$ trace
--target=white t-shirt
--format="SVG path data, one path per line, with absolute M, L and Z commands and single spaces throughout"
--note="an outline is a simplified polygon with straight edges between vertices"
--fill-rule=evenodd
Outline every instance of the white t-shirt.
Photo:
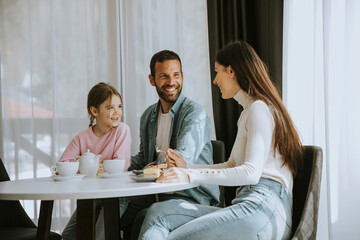
M 257 184 L 260 177 L 272 179 L 284 184 L 288 189 L 292 193 L 293 181 L 293 177 L 291 172 L 287 166 L 282 166 L 281 155 L 273 149 L 273 132 L 275 126 L 271 110 L 267 104 L 260 100 L 256 100 L 241 89 L 234 97 L 244 108 L 239 118 L 237 135 L 233 146 L 231 154 L 227 162 L 213 165 L 188 165 L 189 171 L 190 182 L 231 186 L 236 186 Z
M 160 108 L 158 119 L 157 129 L 156 144 L 157 147 L 162 150 L 165 151 L 169 148 L 169 137 L 172 119 L 170 113 L 162 113 L 161 109 Z M 165 153 L 161 152 L 160 152 L 157 157 L 157 161 L 158 160 L 165 157 Z
M 160 149 L 164 151 L 166 151 L 169 147 L 169 138 L 172 119 L 171 115 L 168 113 L 162 113 L 162 111 L 160 108 L 158 119 L 157 131 L 156 142 L 156 146 Z M 180 195 L 183 195 L 188 196 L 187 194 L 182 191 L 179 191 L 175 192 L 168 192 L 163 194 L 172 194 L 176 193 Z M 165 158 L 165 153 L 161 152 L 159 152 L 157 157 L 157 161 L 161 159 L 161 158 Z

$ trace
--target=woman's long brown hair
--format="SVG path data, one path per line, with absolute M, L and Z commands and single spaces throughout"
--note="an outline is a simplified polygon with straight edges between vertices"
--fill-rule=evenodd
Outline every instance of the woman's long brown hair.
M 237 41 L 229 44 L 217 52 L 216 61 L 220 64 L 226 67 L 231 66 L 235 73 L 238 82 L 242 90 L 246 91 L 255 98 L 263 101 L 273 110 L 272 112 L 275 124 L 275 127 L 273 135 L 274 148 L 277 149 L 283 158 L 283 165 L 287 165 L 294 177 L 303 164 L 302 157 L 302 145 L 297 131 L 285 107 L 282 102 L 279 92 L 271 80 L 266 66 L 251 46 L 245 42 L 241 41 Z

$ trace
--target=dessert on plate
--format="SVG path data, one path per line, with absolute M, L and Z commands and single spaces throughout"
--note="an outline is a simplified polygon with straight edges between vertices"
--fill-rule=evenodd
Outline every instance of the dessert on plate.
M 163 171 L 167 168 L 167 164 L 165 163 L 155 163 L 157 164 L 152 164 L 143 169 L 144 178 L 145 177 L 159 177 L 162 171 Z

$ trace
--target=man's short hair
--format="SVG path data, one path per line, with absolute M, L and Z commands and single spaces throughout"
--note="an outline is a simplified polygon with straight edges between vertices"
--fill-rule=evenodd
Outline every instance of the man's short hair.
M 169 60 L 178 60 L 180 63 L 180 70 L 182 73 L 182 67 L 180 57 L 175 52 L 168 50 L 163 50 L 153 55 L 153 56 L 150 62 L 150 66 L 151 74 L 155 79 L 155 64 L 158 62 L 162 63 L 163 62 Z

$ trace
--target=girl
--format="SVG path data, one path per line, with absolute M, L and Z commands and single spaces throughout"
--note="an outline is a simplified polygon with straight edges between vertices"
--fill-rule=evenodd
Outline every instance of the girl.
M 234 98 L 244 109 L 238 121 L 238 130 L 231 154 L 227 162 L 210 166 L 194 165 L 188 165 L 177 152 L 170 149 L 167 152 L 167 161 L 169 165 L 174 167 L 166 171 L 158 178 L 157 182 L 175 182 L 184 181 L 205 184 L 213 184 L 229 186 L 240 186 L 237 190 L 231 206 L 224 208 L 219 208 L 193 204 L 156 203 L 149 209 L 140 233 L 140 239 L 247 239 L 288 239 L 291 233 L 293 177 L 302 165 L 302 146 L 297 132 L 282 102 L 279 94 L 271 81 L 266 67 L 250 45 L 244 42 L 235 42 L 227 45 L 217 53 L 215 65 L 216 76 L 213 82 L 218 86 L 224 99 Z
M 91 89 L 88 95 L 87 104 L 87 109 L 90 120 L 89 128 L 81 132 L 76 136 L 72 140 L 58 161 L 71 161 L 75 156 L 79 156 L 86 152 L 89 149 L 92 154 L 102 154 L 100 161 L 101 164 L 104 160 L 119 159 L 126 159 L 125 172 L 131 164 L 131 158 L 130 153 L 131 149 L 131 139 L 129 127 L 124 123 L 120 122 L 122 115 L 122 103 L 121 96 L 115 88 L 106 83 L 100 82 Z
M 101 154 L 102 156 L 99 164 L 105 160 L 120 159 L 125 159 L 126 161 L 124 172 L 127 170 L 131 163 L 131 158 L 130 154 L 131 148 L 131 139 L 129 127 L 124 123 L 120 122 L 122 115 L 122 100 L 120 95 L 116 89 L 107 83 L 100 82 L 93 87 L 88 94 L 87 105 L 88 114 L 90 119 L 89 128 L 76 135 L 65 150 L 59 161 L 71 161 L 75 156 L 79 156 L 86 152 L 88 149 L 95 155 Z M 76 210 L 64 230 L 62 234 L 64 240 L 71 239 L 76 239 Z M 128 200 L 120 199 L 120 209 L 122 214 L 126 208 Z M 97 215 L 99 215 L 103 203 L 100 200 L 97 204 Z

